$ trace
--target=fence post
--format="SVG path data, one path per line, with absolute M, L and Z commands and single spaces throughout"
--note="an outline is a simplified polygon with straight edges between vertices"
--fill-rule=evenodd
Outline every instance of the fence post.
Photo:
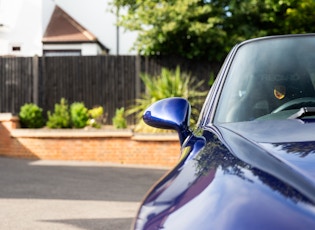
M 38 59 L 39 59 L 37 55 L 35 55 L 32 60 L 32 70 L 33 80 L 33 100 L 34 104 L 38 105 L 38 90 L 39 84 L 38 86 L 39 78 L 38 80 L 39 74 L 39 63 Z
M 140 79 L 141 65 L 141 59 L 139 55 L 137 55 L 135 61 L 136 59 L 135 64 L 135 99 L 139 98 L 141 94 L 141 83 Z

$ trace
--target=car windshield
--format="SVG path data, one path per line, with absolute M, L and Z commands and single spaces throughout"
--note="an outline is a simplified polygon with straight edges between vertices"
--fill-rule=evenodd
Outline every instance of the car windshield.
M 286 119 L 299 111 L 302 107 L 315 108 L 315 92 L 314 88 L 315 76 L 315 36 L 289 36 L 265 38 L 246 42 L 238 48 L 228 72 L 218 104 L 215 116 L 215 122 L 232 122 L 249 121 L 259 119 Z

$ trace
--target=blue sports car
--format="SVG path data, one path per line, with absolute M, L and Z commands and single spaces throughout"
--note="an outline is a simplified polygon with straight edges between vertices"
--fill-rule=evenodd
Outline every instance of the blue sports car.
M 157 102 L 149 107 L 143 115 L 144 122 L 154 127 L 177 130 L 181 145 L 181 156 L 178 164 L 154 185 L 143 200 L 133 224 L 133 229 L 168 229 L 172 230 L 183 229 L 213 229 L 217 230 L 258 229 L 300 229 L 315 229 L 315 59 L 315 34 L 273 36 L 249 40 L 235 46 L 228 55 L 209 93 L 202 109 L 198 123 L 194 131 L 189 127 L 190 113 L 190 105 L 187 100 L 180 98 L 168 98 Z

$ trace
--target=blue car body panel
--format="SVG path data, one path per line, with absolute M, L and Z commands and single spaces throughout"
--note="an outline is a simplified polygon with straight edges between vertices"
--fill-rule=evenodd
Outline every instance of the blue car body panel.
M 139 212 L 136 229 L 270 229 L 312 229 L 315 225 L 315 177 L 314 172 L 315 156 L 313 150 L 315 145 L 315 141 L 299 142 L 290 142 L 290 146 L 281 140 L 281 136 L 279 133 L 279 143 L 267 142 L 265 135 L 260 135 L 260 129 L 257 128 L 257 139 L 254 134 L 251 138 L 237 134 L 243 132 L 247 134 L 246 129 L 251 129 L 251 126 L 231 124 L 223 127 L 216 127 L 204 131 L 203 136 L 206 140 L 204 146 L 196 153 L 190 152 L 175 169 L 170 172 L 153 187 L 144 201 Z M 293 127 L 306 124 L 296 124 L 294 121 L 290 122 Z M 315 123 L 309 123 L 310 129 L 315 127 Z M 301 135 L 297 129 L 294 135 Z M 239 146 L 238 150 L 234 152 L 235 146 Z M 192 158 L 189 154 L 195 154 Z M 306 131 L 301 128 L 301 132 Z

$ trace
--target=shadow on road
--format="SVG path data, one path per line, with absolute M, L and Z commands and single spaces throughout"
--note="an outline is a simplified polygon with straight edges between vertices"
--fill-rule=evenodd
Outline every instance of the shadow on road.
M 0 198 L 20 198 L 45 199 L 89 200 L 112 201 L 132 201 L 137 202 L 141 200 L 143 196 L 153 183 L 165 173 L 165 170 L 140 168 L 88 166 L 78 166 L 34 165 L 31 163 L 34 161 L 17 159 L 0 158 Z

